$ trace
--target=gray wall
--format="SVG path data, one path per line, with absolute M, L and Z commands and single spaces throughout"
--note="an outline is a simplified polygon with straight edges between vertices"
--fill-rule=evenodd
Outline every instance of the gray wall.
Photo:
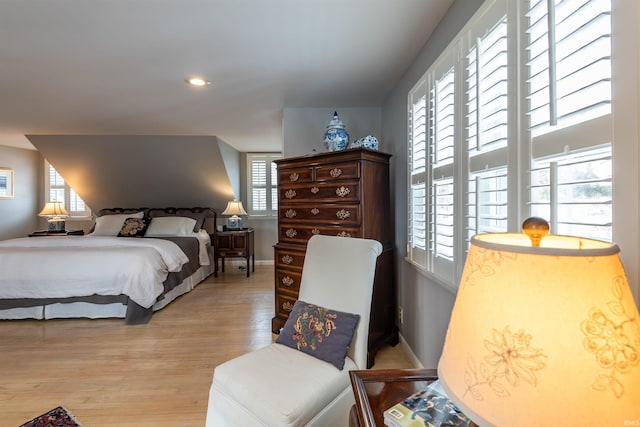
M 239 184 L 239 152 L 214 136 L 93 135 L 26 135 L 42 155 L 51 163 L 94 212 L 103 208 L 116 207 L 183 207 L 202 206 L 211 207 L 220 212 L 225 208 L 227 201 L 235 199 Z
M 14 199 L 0 199 L 0 240 L 19 237 L 26 237 L 29 233 L 38 229 L 37 213 L 43 208 L 39 204 L 39 193 L 42 171 L 39 154 L 35 151 L 3 146 L 0 146 L 0 167 L 10 168 L 14 170 Z
M 483 0 L 456 0 L 415 60 L 384 102 L 382 111 L 383 123 L 382 138 L 385 142 L 385 148 L 394 155 L 391 159 L 392 174 L 392 202 L 395 207 L 395 229 L 397 256 L 398 304 L 403 307 L 403 324 L 399 325 L 401 334 L 423 365 L 430 368 L 435 368 L 439 359 L 455 296 L 452 292 L 431 281 L 405 261 L 407 242 L 407 122 L 407 96 L 410 89 L 424 73 L 482 4 Z
M 335 110 L 344 124 L 346 130 L 350 137 L 350 142 L 370 134 L 381 140 L 382 131 L 382 110 L 378 107 L 342 107 L 340 108 L 285 108 L 283 112 L 283 157 L 294 157 L 309 154 L 315 151 L 320 152 L 327 151 L 324 146 L 323 140 L 327 125 L 331 120 Z M 380 141 L 380 151 L 386 151 L 385 141 Z

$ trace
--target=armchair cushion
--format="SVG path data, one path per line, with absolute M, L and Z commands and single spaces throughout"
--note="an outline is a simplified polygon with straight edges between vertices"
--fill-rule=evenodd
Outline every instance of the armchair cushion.
M 340 396 L 344 396 L 350 403 L 347 408 L 354 402 L 350 384 L 349 370 L 359 369 L 350 358 L 346 359 L 344 370 L 339 370 L 327 363 L 281 344 L 274 343 L 219 365 L 215 369 L 208 410 L 210 414 L 207 418 L 207 427 L 256 426 L 306 426 L 310 420 Z M 345 420 L 348 414 L 348 408 L 345 412 Z
M 341 371 L 344 366 L 345 360 L 360 317 L 359 315 L 337 311 L 298 300 L 295 304 L 276 342 L 301 351 L 333 365 Z

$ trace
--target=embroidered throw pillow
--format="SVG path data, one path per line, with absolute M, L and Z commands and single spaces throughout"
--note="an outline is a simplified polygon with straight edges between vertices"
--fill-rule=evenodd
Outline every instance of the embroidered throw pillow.
M 146 231 L 149 224 L 148 218 L 128 218 L 124 221 L 123 225 L 118 234 L 117 237 L 144 237 Z
M 295 304 L 276 342 L 298 350 L 332 364 L 342 371 L 348 351 L 360 317 L 356 314 L 346 313 L 318 306 L 299 300 Z

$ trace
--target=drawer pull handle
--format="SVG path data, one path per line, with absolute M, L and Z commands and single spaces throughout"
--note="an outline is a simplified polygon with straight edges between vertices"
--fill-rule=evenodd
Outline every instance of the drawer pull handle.
M 291 277 L 287 276 L 284 276 L 281 281 L 284 286 L 289 287 L 294 283 L 294 281 Z
M 350 193 L 350 192 L 349 188 L 342 186 L 336 189 L 336 193 L 339 197 L 343 197 L 343 198 L 349 195 Z
M 342 231 L 336 235 L 339 237 L 351 237 L 351 234 L 345 231 Z
M 299 174 L 294 172 L 295 173 L 291 173 L 289 177 L 290 179 L 290 181 L 294 182 L 298 180 L 299 178 Z
M 294 198 L 297 194 L 294 189 L 290 189 L 285 192 L 285 197 L 289 199 L 290 199 Z
M 320 234 L 320 230 L 318 228 L 314 228 L 312 231 L 312 235 L 313 234 L 315 235 Z
M 348 219 L 350 216 L 350 211 L 345 209 L 342 209 L 338 211 L 337 210 L 336 215 L 339 219 L 344 220 Z
M 288 302 L 283 303 L 282 306 L 283 310 L 289 312 L 291 312 L 293 308 L 293 304 L 287 301 Z
M 296 236 L 297 235 L 297 231 L 295 229 L 291 228 L 287 230 L 286 231 L 285 233 L 287 237 L 292 238 Z
M 310 191 L 314 194 L 317 194 L 320 190 L 317 186 L 313 186 L 315 187 L 312 187 Z
M 297 212 L 293 209 L 288 209 L 285 214 L 286 217 L 290 219 L 293 219 L 297 214 Z
M 314 215 L 318 215 L 320 213 L 319 209 L 315 208 L 313 208 L 312 210 L 311 208 L 311 213 Z
M 292 257 L 288 255 L 284 255 L 281 259 L 284 264 L 291 264 L 293 262 L 293 258 Z
M 342 173 L 342 170 L 338 168 L 335 168 L 330 171 L 330 176 L 334 178 L 335 178 L 339 177 Z

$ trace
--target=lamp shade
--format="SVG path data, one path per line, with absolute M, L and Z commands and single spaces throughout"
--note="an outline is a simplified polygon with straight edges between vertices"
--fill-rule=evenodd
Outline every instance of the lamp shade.
M 57 201 L 58 202 L 46 202 L 44 207 L 40 213 L 38 214 L 39 216 L 64 217 L 68 216 L 68 213 L 61 202 Z
M 222 215 L 230 215 L 234 216 L 243 215 L 247 215 L 247 213 L 244 209 L 241 201 L 237 201 L 236 200 L 232 201 L 229 201 L 227 205 L 225 210 L 222 213 Z
M 619 426 L 640 424 L 640 321 L 637 307 L 632 295 L 615 244 L 574 237 L 550 235 L 544 238 L 539 247 L 533 247 L 525 234 L 497 233 L 478 235 L 472 239 L 438 367 L 439 378 L 451 398 L 473 421 L 482 426 Z

